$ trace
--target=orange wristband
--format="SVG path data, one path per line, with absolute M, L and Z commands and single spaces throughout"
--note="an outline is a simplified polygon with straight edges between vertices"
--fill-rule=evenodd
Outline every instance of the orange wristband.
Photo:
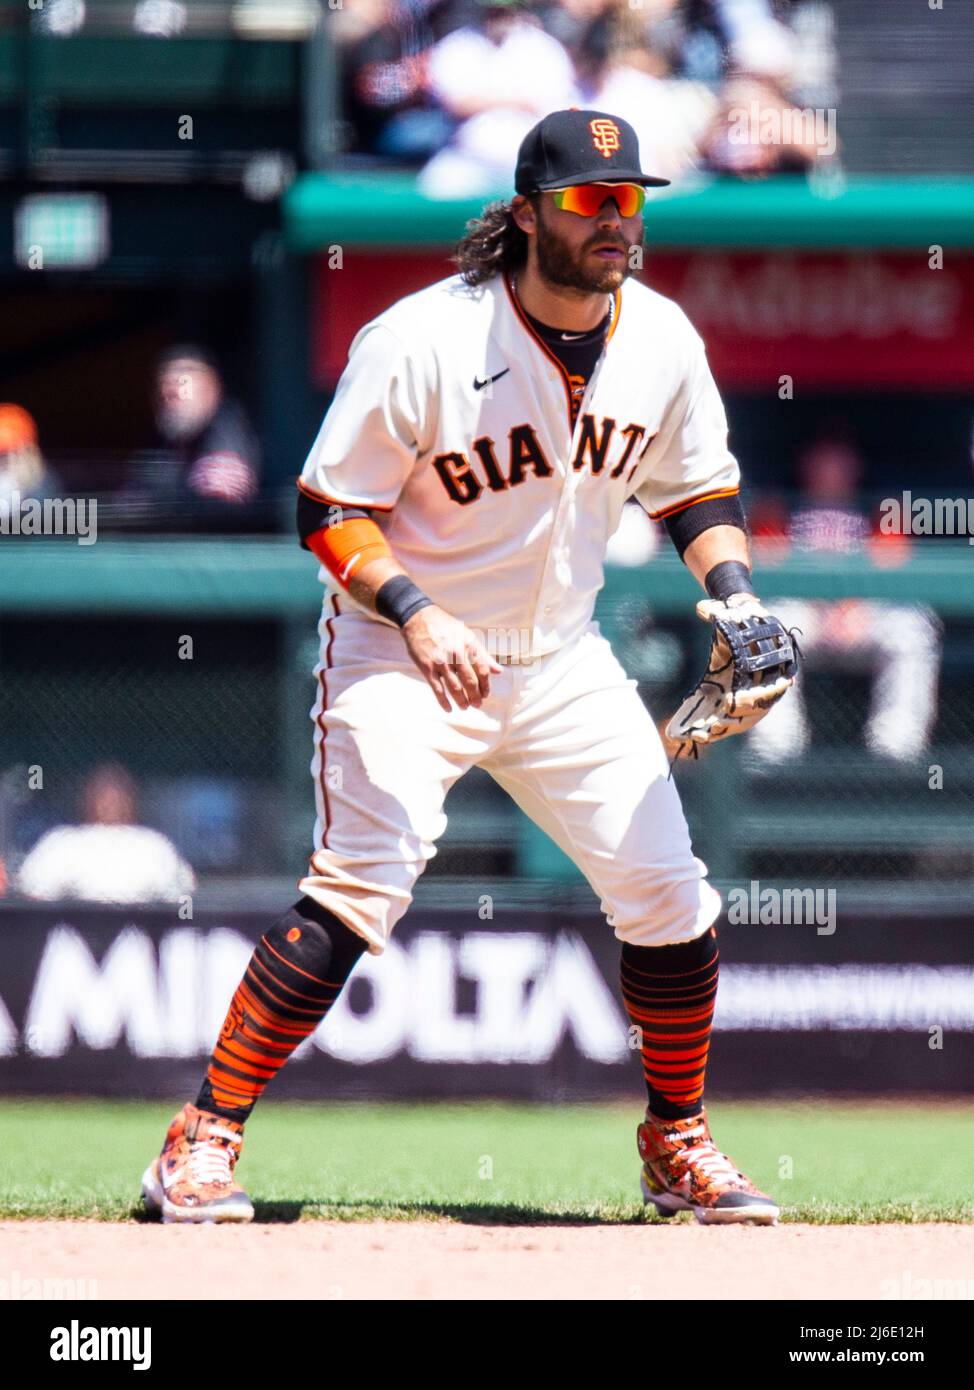
M 383 533 L 372 519 L 359 517 L 333 525 L 326 525 L 308 537 L 306 543 L 309 549 L 346 589 L 350 581 L 364 565 L 377 558 L 390 557 L 392 553 Z

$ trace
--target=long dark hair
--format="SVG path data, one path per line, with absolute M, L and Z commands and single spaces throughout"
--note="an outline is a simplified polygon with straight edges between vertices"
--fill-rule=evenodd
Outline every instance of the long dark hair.
M 473 286 L 480 285 L 501 271 L 516 270 L 526 263 L 528 237 L 514 221 L 511 202 L 498 201 L 486 205 L 481 216 L 468 222 L 463 238 L 458 242 L 452 258 L 466 284 Z

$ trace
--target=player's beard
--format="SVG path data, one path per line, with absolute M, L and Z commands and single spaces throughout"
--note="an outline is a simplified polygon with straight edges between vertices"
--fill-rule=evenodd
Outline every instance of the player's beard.
M 630 274 L 629 256 L 630 246 L 622 237 L 615 238 L 603 232 L 596 233 L 578 250 L 572 249 L 539 217 L 535 239 L 538 271 L 541 279 L 554 286 L 573 289 L 586 293 L 607 293 L 616 290 Z M 623 252 L 625 258 L 621 264 L 601 263 L 589 261 L 589 253 L 594 246 L 615 242 Z

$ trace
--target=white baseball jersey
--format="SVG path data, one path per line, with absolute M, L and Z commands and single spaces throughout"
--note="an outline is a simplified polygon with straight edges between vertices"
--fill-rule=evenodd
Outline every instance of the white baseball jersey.
M 628 498 L 635 496 L 652 518 L 664 518 L 703 498 L 734 495 L 739 488 L 739 468 L 728 448 L 725 413 L 698 335 L 679 306 L 630 277 L 614 296 L 614 316 L 601 357 L 572 417 L 572 381 L 526 319 L 505 276 L 498 275 L 475 289 L 454 276 L 405 297 L 364 326 L 352 341 L 348 363 L 298 483 L 316 501 L 372 508 L 397 560 L 431 600 L 479 632 L 493 651 L 527 660 L 552 652 L 581 633 L 590 621 L 603 577 L 603 555 Z M 342 593 L 324 568 L 323 582 Z

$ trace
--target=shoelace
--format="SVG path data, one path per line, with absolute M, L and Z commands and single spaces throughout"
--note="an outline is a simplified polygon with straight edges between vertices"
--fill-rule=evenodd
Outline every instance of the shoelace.
M 680 1151 L 673 1157 L 688 1166 L 695 1167 L 702 1171 L 705 1177 L 711 1179 L 723 1177 L 738 1182 L 741 1176 L 731 1160 L 719 1150 L 712 1142 L 704 1140 Z
M 202 1140 L 193 1143 L 187 1163 L 187 1172 L 192 1181 L 200 1185 L 228 1185 L 232 1183 L 231 1153 L 230 1146 Z

